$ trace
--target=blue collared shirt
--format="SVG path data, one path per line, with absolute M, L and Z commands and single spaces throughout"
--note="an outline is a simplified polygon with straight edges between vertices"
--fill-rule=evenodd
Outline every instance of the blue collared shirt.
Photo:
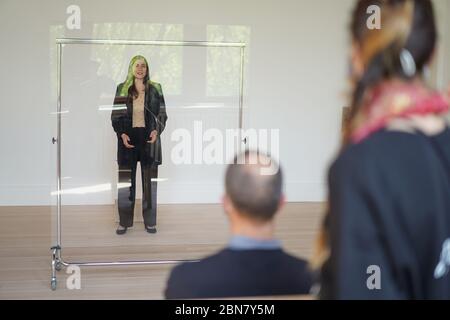
M 248 237 L 244 236 L 233 236 L 228 244 L 228 248 L 232 250 L 237 250 L 241 251 L 250 250 L 272 250 L 281 249 L 281 245 L 280 241 L 274 239 L 270 240 L 261 240 Z

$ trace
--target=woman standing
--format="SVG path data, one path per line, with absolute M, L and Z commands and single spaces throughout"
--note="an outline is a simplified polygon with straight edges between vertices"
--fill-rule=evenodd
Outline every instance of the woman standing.
M 126 81 L 117 87 L 114 108 L 111 117 L 113 127 L 118 139 L 118 149 L 117 158 L 119 169 L 118 206 L 120 223 L 116 233 L 120 235 L 125 234 L 128 228 L 133 226 L 134 209 L 136 192 L 136 174 L 137 162 L 141 163 L 143 193 L 142 206 L 145 229 L 150 233 L 156 233 L 156 192 L 157 182 L 156 182 L 158 167 L 162 162 L 160 136 L 166 125 L 167 117 L 164 98 L 160 84 L 150 81 L 148 62 L 143 56 L 135 56 L 130 62 L 128 74 Z M 124 103 L 126 107 L 121 108 Z
M 329 211 L 325 221 L 318 254 L 325 262 L 322 268 L 321 297 L 325 299 L 450 299 L 450 130 L 443 116 L 450 109 L 447 98 L 427 87 L 423 76 L 436 48 L 437 32 L 431 0 L 359 0 L 354 13 L 352 25 L 352 63 L 355 86 L 351 114 L 346 132 L 344 146 L 329 172 Z M 382 29 L 368 30 L 367 25 L 367 8 L 374 4 L 381 8 Z

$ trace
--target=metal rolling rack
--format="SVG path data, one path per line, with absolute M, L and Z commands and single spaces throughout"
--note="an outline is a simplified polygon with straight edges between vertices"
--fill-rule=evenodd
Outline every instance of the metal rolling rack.
M 244 85 L 245 43 L 212 42 L 194 41 L 168 41 L 124 40 L 105 40 L 87 39 L 65 38 L 56 38 L 57 52 L 57 137 L 52 137 L 52 143 L 57 145 L 57 193 L 56 228 L 56 244 L 51 248 L 52 252 L 51 269 L 51 289 L 56 291 L 57 285 L 57 280 L 56 273 L 64 267 L 75 265 L 81 267 L 119 266 L 175 264 L 183 262 L 194 262 L 191 260 L 164 260 L 142 261 L 123 261 L 83 262 L 73 262 L 65 261 L 62 256 L 61 233 L 61 135 L 61 113 L 62 109 L 61 100 L 61 84 L 63 47 L 67 45 L 146 45 L 169 46 L 204 47 L 231 47 L 240 48 L 240 70 L 239 93 L 239 128 L 243 129 L 243 97 Z

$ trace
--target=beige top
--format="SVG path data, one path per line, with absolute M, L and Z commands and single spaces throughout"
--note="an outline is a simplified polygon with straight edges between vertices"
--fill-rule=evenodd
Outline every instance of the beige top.
M 145 127 L 144 103 L 145 95 L 145 94 L 141 94 L 138 98 L 133 100 L 133 128 L 141 128 Z

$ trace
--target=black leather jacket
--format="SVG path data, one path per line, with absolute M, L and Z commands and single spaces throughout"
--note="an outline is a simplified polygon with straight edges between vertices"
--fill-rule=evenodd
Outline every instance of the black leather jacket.
M 149 88 L 146 93 L 144 105 L 145 123 L 146 133 L 149 137 L 152 130 L 157 130 L 158 134 L 157 141 L 153 144 L 149 144 L 144 151 L 144 155 L 141 159 L 141 165 L 149 166 L 150 165 L 158 165 L 162 164 L 162 152 L 160 136 L 165 128 L 168 117 L 166 111 L 165 102 L 160 83 L 150 82 Z M 130 166 L 131 162 L 131 154 L 132 150 L 126 148 L 120 136 L 124 133 L 130 136 L 133 120 L 133 105 L 131 97 L 127 97 L 119 96 L 123 83 L 117 87 L 111 119 L 113 128 L 117 135 L 118 140 L 117 159 L 119 166 Z

